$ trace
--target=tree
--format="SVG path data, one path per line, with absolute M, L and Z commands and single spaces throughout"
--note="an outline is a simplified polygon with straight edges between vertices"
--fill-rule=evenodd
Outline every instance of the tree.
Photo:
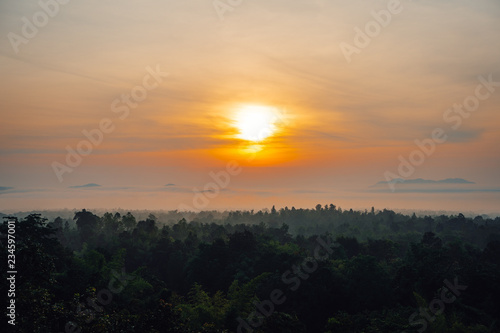
M 134 229 L 137 223 L 135 218 L 129 211 L 127 214 L 122 216 L 122 224 L 125 230 L 130 231 Z
M 102 223 L 103 233 L 108 236 L 116 235 L 117 234 L 122 231 L 123 231 L 123 224 L 121 220 L 121 217 L 119 213 L 117 213 L 114 215 L 108 212 L 103 215 L 102 219 Z
M 100 218 L 92 213 L 84 209 L 80 212 L 75 213 L 73 220 L 76 220 L 76 224 L 81 238 L 83 242 L 87 242 L 92 239 L 95 235 L 99 233 L 100 229 Z
M 3 255 L 2 258 L 7 258 L 7 254 L 15 253 L 14 268 L 17 272 L 15 276 L 15 290 L 16 312 L 23 315 L 18 316 L 16 328 L 19 332 L 40 332 L 51 331 L 52 323 L 57 320 L 51 307 L 57 283 L 56 266 L 64 267 L 64 262 L 67 254 L 55 236 L 56 230 L 46 225 L 47 218 L 42 218 L 40 214 L 30 214 L 24 219 L 18 222 L 16 217 L 8 220 L 15 220 L 15 244 L 15 248 L 8 248 L 3 241 L 0 246 L 0 251 Z M 0 285 L 0 290 L 6 296 L 9 289 L 7 277 L 7 270 L 3 270 Z M 0 234 L 8 234 L 8 224 L 6 220 L 0 227 Z

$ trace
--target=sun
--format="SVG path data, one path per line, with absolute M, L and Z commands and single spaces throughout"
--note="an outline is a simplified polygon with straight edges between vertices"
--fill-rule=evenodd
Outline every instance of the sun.
M 277 129 L 277 125 L 279 118 L 279 113 L 277 109 L 269 106 L 251 105 L 246 105 L 239 108 L 236 112 L 234 118 L 234 125 L 238 130 L 239 133 L 237 137 L 244 140 L 255 142 L 260 142 L 276 133 Z

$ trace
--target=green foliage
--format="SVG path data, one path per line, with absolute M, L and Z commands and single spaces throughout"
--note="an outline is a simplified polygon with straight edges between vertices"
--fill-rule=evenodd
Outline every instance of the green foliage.
M 445 279 L 452 281 L 457 277 L 469 287 L 427 325 L 427 332 L 499 332 L 496 318 L 500 318 L 500 219 L 477 218 L 469 219 L 462 215 L 431 217 L 408 216 L 387 210 L 364 212 L 340 209 L 334 205 L 317 205 L 314 209 L 276 208 L 266 211 L 204 212 L 192 215 L 194 220 L 181 219 L 177 211 L 178 220 L 167 223 L 162 214 L 144 214 L 137 219 L 132 213 L 105 213 L 101 217 L 85 210 L 76 213 L 74 221 L 57 218 L 50 223 L 39 214 L 32 214 L 18 222 L 16 250 L 19 269 L 17 304 L 19 313 L 32 315 L 19 317 L 20 332 L 61 332 L 70 320 L 87 332 L 235 332 L 239 324 L 238 318 L 247 318 L 263 304 L 269 307 L 272 291 L 281 291 L 284 302 L 275 305 L 253 332 L 414 332 L 419 328 L 409 322 L 409 318 L 421 309 L 429 309 L 429 300 L 440 297 Z M 319 245 L 318 237 L 337 240 L 327 258 L 311 261 Z M 111 282 L 118 287 L 108 303 L 102 305 L 102 292 L 108 290 Z M 0 293 L 7 293 L 6 275 L 3 271 Z M 124 272 L 131 278 L 125 281 L 115 280 Z M 96 303 L 96 309 L 87 313 L 81 309 L 93 309 L 87 302 Z M 0 250 L 6 257 L 8 249 L 2 241 Z M 7 232 L 5 222 L 0 228 L 2 235 Z
M 220 291 L 217 292 L 211 297 L 203 290 L 201 285 L 195 283 L 189 292 L 187 303 L 180 305 L 178 308 L 182 310 L 183 318 L 190 321 L 190 327 L 194 330 L 204 326 L 207 331 L 209 327 L 221 329 L 225 321 L 226 312 L 230 302 L 225 298 L 223 293 Z

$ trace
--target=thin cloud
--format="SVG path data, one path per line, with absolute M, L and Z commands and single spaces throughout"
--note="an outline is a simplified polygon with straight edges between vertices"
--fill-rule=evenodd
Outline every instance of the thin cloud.
M 458 143 L 471 142 L 481 138 L 481 134 L 485 131 L 481 129 L 476 129 L 478 130 L 466 130 L 450 131 L 448 134 L 447 132 L 448 136 L 447 142 L 456 142 Z
M 421 179 L 423 178 L 411 179 L 396 178 L 389 181 L 381 181 L 376 184 L 370 187 L 374 187 L 382 185 L 393 184 L 401 184 L 405 185 L 416 184 L 420 185 L 437 184 L 476 184 L 473 182 L 465 179 L 459 178 L 450 178 L 439 180 Z
M 402 188 L 397 188 L 393 191 L 388 188 L 386 189 L 380 189 L 370 190 L 367 192 L 386 193 L 496 193 L 500 192 L 500 188 L 493 188 L 489 189 L 485 188 L 475 188 L 477 189 L 469 188 Z
M 101 185 L 94 183 L 87 183 L 89 184 L 81 185 L 69 186 L 69 188 L 88 188 L 101 187 Z

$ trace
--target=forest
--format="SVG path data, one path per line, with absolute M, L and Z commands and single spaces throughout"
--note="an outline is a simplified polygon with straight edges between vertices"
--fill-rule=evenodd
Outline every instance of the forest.
M 100 214 L 83 209 L 74 213 L 74 217 L 49 217 L 35 212 L 19 216 L 5 216 L 0 228 L 1 250 L 5 264 L 9 254 L 15 254 L 17 272 L 14 297 L 16 306 L 15 325 L 8 325 L 8 303 L 4 303 L 4 326 L 15 332 L 190 332 L 322 332 L 500 332 L 500 219 L 486 216 L 466 217 L 462 214 L 431 216 L 406 215 L 385 209 L 364 211 L 343 210 L 335 205 L 318 205 L 312 209 L 274 208 L 270 210 L 190 213 L 186 220 L 179 211 L 169 213 L 170 218 L 152 213 L 136 216 L 130 212 L 107 212 Z M 9 275 L 4 268 L 0 285 L 2 296 L 10 293 Z M 7 235 L 15 223 L 15 247 L 7 245 Z

